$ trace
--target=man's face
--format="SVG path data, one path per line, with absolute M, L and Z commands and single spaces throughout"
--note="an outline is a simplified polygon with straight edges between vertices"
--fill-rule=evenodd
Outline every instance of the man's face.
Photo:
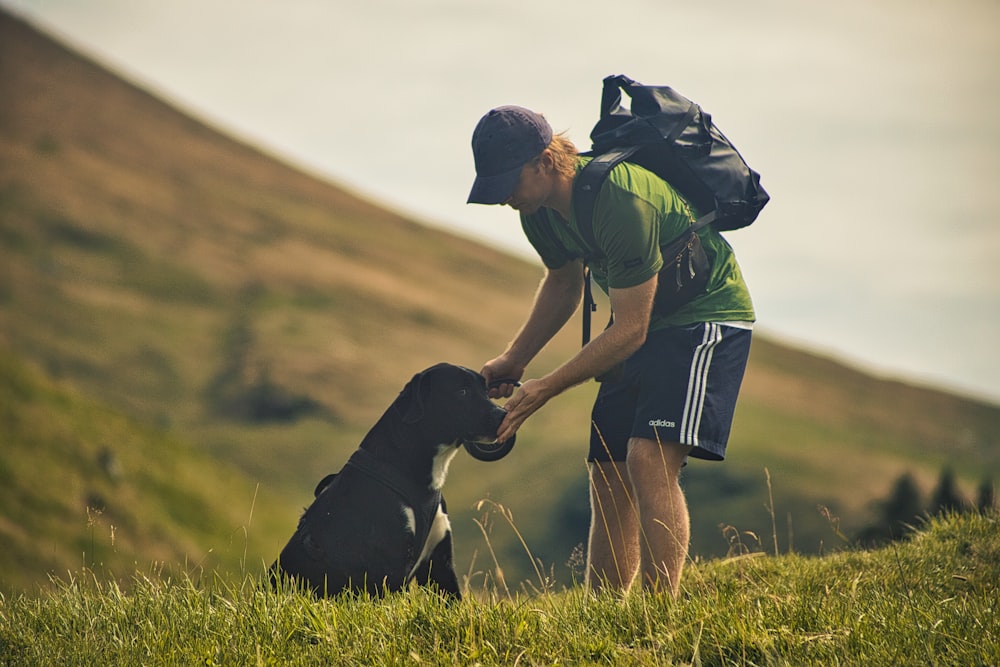
M 512 194 L 504 203 L 523 214 L 532 214 L 546 204 L 551 188 L 550 180 L 541 168 L 540 162 L 536 159 L 528 163 L 522 168 L 518 184 Z

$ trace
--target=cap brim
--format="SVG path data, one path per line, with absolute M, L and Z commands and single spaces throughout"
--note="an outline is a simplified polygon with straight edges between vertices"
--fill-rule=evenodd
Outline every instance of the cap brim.
M 468 198 L 467 203 L 486 204 L 501 204 L 508 200 L 516 188 L 520 178 L 522 165 L 512 170 L 498 175 L 486 177 L 478 176 L 475 180 Z

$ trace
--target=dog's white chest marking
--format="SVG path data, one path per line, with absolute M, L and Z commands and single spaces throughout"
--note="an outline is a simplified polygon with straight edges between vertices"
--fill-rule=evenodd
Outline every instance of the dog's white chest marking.
M 439 505 L 420 555 L 410 572 L 407 578 L 412 578 L 418 567 L 427 560 L 434 549 L 447 535 L 451 529 L 450 522 L 447 514 L 443 512 L 441 506 Z
M 446 444 L 444 445 L 439 445 L 437 454 L 435 454 L 433 461 L 431 475 L 431 486 L 434 490 L 439 491 L 443 488 L 449 465 L 451 461 L 458 451 L 458 447 L 454 444 Z
M 447 536 L 451 529 L 450 521 L 447 515 L 439 505 L 430 526 L 427 537 L 423 545 L 421 552 L 408 576 L 411 580 L 419 566 L 426 561 L 437 546 Z M 438 452 L 434 456 L 431 473 L 431 488 L 439 492 L 444 484 L 450 462 L 459 450 L 456 444 L 443 444 L 438 447 Z M 416 525 L 414 509 L 404 504 L 402 510 L 406 523 L 406 527 L 412 534 L 416 535 Z

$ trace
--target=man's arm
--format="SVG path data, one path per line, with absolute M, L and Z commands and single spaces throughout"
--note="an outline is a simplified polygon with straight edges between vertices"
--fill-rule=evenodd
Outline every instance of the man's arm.
M 548 269 L 538 288 L 529 316 L 503 354 L 484 365 L 482 373 L 489 384 L 497 379 L 520 379 L 527 365 L 566 323 L 576 310 L 580 302 L 583 288 L 583 263 L 579 260 L 555 269 Z M 509 396 L 513 389 L 513 385 L 505 385 L 492 392 L 495 396 Z
M 609 290 L 611 306 L 615 315 L 614 323 L 579 351 L 574 357 L 541 379 L 526 381 L 504 407 L 509 412 L 497 433 L 501 441 L 510 438 L 527 418 L 545 404 L 549 399 L 570 388 L 602 373 L 631 356 L 645 341 L 657 285 L 657 275 L 634 287 Z

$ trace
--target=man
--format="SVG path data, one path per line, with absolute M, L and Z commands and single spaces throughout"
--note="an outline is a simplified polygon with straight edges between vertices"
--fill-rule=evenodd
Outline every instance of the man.
M 648 590 L 665 590 L 677 597 L 689 542 L 689 514 L 678 476 L 688 457 L 722 461 L 749 351 L 754 312 L 750 296 L 730 245 L 711 227 L 699 233 L 712 265 L 705 292 L 671 314 L 653 311 L 658 272 L 663 264 L 659 246 L 680 235 L 695 219 L 687 203 L 669 184 L 645 169 L 625 162 L 615 167 L 602 186 L 594 207 L 593 227 L 597 248 L 587 247 L 572 210 L 573 181 L 585 161 L 566 137 L 555 135 L 543 116 L 522 107 L 506 106 L 489 111 L 478 123 L 472 140 L 477 176 L 467 202 L 508 205 L 519 211 L 524 232 L 547 268 L 528 318 L 504 352 L 484 365 L 482 372 L 488 382 L 507 379 L 492 396 L 508 396 L 507 415 L 497 434 L 501 440 L 511 437 L 526 419 L 556 395 L 623 363 L 621 378 L 603 382 L 593 408 L 589 465 L 592 514 L 588 552 L 587 585 L 592 589 L 628 590 L 637 573 Z M 584 285 L 584 257 L 596 282 L 608 295 L 614 315 L 613 323 L 561 366 L 539 378 L 526 380 L 515 393 L 513 381 L 521 379 L 530 361 L 567 322 L 579 305 Z

